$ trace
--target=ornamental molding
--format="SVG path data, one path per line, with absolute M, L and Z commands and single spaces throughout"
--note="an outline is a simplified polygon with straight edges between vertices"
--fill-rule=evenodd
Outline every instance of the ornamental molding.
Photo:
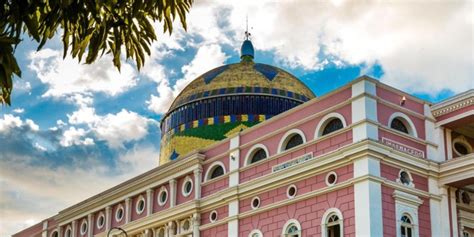
M 474 104 L 474 89 L 465 92 L 432 106 L 433 115 L 436 117 L 455 111 Z

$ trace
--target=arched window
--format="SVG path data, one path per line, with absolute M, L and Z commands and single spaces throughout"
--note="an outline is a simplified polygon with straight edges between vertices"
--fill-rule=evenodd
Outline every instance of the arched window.
M 406 134 L 416 137 L 418 137 L 417 134 L 416 129 L 413 123 L 410 118 L 406 115 L 397 111 L 390 116 L 388 125 L 393 129 Z
M 408 215 L 403 215 L 401 219 L 401 223 L 400 230 L 401 237 L 413 237 L 413 223 L 411 219 Z
M 267 153 L 262 149 L 260 148 L 256 150 L 252 156 L 251 161 L 250 159 L 250 164 L 257 162 L 266 158 L 267 158 Z
M 256 144 L 250 148 L 245 158 L 244 163 L 245 165 L 249 165 L 265 159 L 269 156 L 269 154 L 268 150 L 265 145 L 261 144 Z
M 295 134 L 290 137 L 285 146 L 284 150 L 288 150 L 299 145 L 304 144 L 303 139 L 299 134 Z
M 157 233 L 157 237 L 165 237 L 165 228 L 160 228 Z
M 205 180 L 211 180 L 221 176 L 225 174 L 224 164 L 222 162 L 218 161 L 213 164 L 212 164 L 206 173 Z
M 263 237 L 263 234 L 260 230 L 256 229 L 252 231 L 251 231 L 248 236 L 251 237 Z
M 343 219 L 342 214 L 340 210 L 336 208 L 330 208 L 324 213 L 322 218 L 321 227 L 322 237 L 340 237 L 344 236 L 343 233 Z
M 322 118 L 321 119 L 316 128 L 315 137 L 314 136 L 315 139 L 320 137 L 331 133 L 346 127 L 346 123 L 344 118 L 341 114 L 332 112 L 326 115 Z
M 53 231 L 51 235 L 49 236 L 54 237 L 58 237 L 59 235 L 58 231 Z
M 322 136 L 323 136 L 336 131 L 343 128 L 344 127 L 342 121 L 340 119 L 336 118 L 335 118 L 328 122 L 328 123 L 324 128 L 322 132 Z
M 300 223 L 296 220 L 292 219 L 293 220 L 289 220 L 284 226 L 282 236 L 289 237 L 301 237 L 302 235 L 302 231 Z
M 402 120 L 398 118 L 394 118 L 391 122 L 390 127 L 394 129 L 404 133 L 409 134 L 408 129 L 402 121 Z

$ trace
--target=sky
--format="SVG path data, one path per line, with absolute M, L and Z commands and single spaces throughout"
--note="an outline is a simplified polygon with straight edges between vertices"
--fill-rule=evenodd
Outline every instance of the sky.
M 474 10 L 472 1 L 424 1 L 420 0 L 380 1 L 315 1 L 311 0 L 291 1 L 196 1 L 188 16 L 188 32 L 184 31 L 177 20 L 172 36 L 159 34 L 143 69 L 138 72 L 133 62 L 124 60 L 120 74 L 114 67 L 110 56 L 106 55 L 92 65 L 85 65 L 69 57 L 62 59 L 62 44 L 60 38 L 54 38 L 40 51 L 36 51 L 37 44 L 26 37 L 14 53 L 23 72 L 22 78 L 15 78 L 11 107 L 0 106 L 0 236 L 8 236 L 51 216 L 65 208 L 157 166 L 158 162 L 160 137 L 159 120 L 178 93 L 191 81 L 208 70 L 224 64 L 238 62 L 240 46 L 244 38 L 246 15 L 256 52 L 255 61 L 281 67 L 298 77 L 319 96 L 329 93 L 359 76 L 366 74 L 394 87 L 434 103 L 474 87 Z M 157 32 L 162 32 L 161 23 L 156 23 Z

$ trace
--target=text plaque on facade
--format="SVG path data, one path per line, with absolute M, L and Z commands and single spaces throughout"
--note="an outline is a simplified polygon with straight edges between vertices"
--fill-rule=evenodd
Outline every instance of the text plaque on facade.
M 425 156 L 424 152 L 418 149 L 410 147 L 401 143 L 397 142 L 387 138 L 383 137 L 381 142 L 395 149 L 396 150 L 412 155 L 416 157 L 422 158 L 426 157 Z
M 286 162 L 272 167 L 272 172 L 278 172 L 280 171 L 303 163 L 314 158 L 312 153 L 307 153 L 307 154 L 292 160 Z

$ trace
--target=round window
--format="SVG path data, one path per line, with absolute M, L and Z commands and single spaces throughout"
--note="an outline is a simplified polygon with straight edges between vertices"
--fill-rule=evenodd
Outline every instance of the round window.
M 218 216 L 217 215 L 217 210 L 216 212 L 215 210 L 211 212 L 209 217 L 211 222 L 212 222 L 212 223 L 216 221 Z
M 193 184 L 191 179 L 189 178 L 184 182 L 183 186 L 182 191 L 183 196 L 187 197 L 188 196 L 191 194 L 193 188 Z
M 468 149 L 464 144 L 459 142 L 455 142 L 454 144 L 454 148 L 456 152 L 460 155 L 467 155 L 469 153 Z
M 137 214 L 139 214 L 143 213 L 143 212 L 145 209 L 145 199 L 142 197 L 140 197 L 140 198 L 136 204 L 136 210 Z
M 88 228 L 87 223 L 88 222 L 84 220 L 81 225 L 80 229 L 81 235 L 85 235 L 87 231 L 87 226 Z
M 295 185 L 290 185 L 287 190 L 287 195 L 289 199 L 290 197 L 290 199 L 295 197 L 297 192 L 297 189 Z
M 337 180 L 337 174 L 334 172 L 329 172 L 326 176 L 326 183 L 328 186 L 332 186 L 336 184 Z
M 160 191 L 158 195 L 158 203 L 160 206 L 164 206 L 166 204 L 168 196 L 167 189 L 163 187 Z
M 116 213 L 115 218 L 117 222 L 120 222 L 123 218 L 124 214 L 124 210 L 122 206 L 118 206 L 120 207 L 116 210 Z
M 254 197 L 251 202 L 251 205 L 252 209 L 256 209 L 259 208 L 260 205 L 260 201 L 259 197 Z
M 104 226 L 105 222 L 105 217 L 103 213 L 100 213 L 97 220 L 97 228 L 100 229 Z

